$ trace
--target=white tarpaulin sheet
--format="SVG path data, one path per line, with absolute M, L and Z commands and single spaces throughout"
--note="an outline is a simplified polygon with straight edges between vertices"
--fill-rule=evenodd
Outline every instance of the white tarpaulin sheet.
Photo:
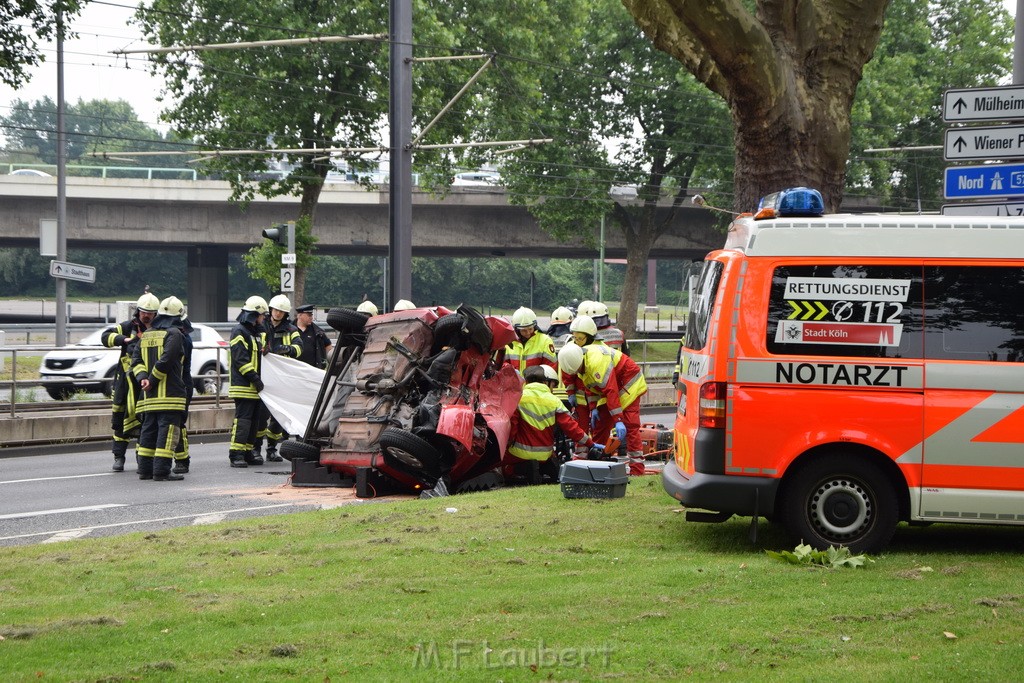
M 263 403 L 283 428 L 286 433 L 300 436 L 304 434 L 317 396 L 325 375 L 325 371 L 298 360 L 274 354 L 267 354 L 262 360 L 261 377 L 264 383 L 264 389 L 260 394 Z

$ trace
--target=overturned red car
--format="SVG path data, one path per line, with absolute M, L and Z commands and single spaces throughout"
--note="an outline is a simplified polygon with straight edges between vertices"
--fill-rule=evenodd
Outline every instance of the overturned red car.
M 503 481 L 498 467 L 510 436 L 510 419 L 521 397 L 522 381 L 513 368 L 502 364 L 504 348 L 516 335 L 507 319 L 484 315 L 465 305 L 453 311 L 444 307 L 410 309 L 372 317 L 340 307 L 328 312 L 327 323 L 340 333 L 304 435 L 300 439 L 281 443 L 281 455 L 292 461 L 292 484 L 296 486 L 355 486 L 358 497 L 368 497 L 395 492 L 419 492 L 425 496 L 489 489 Z

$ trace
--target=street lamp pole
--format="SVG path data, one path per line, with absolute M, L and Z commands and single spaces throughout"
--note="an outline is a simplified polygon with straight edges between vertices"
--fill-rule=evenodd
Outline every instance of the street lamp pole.
M 600 224 L 600 234 L 598 276 L 598 293 L 597 300 L 603 302 L 604 300 L 603 292 L 604 282 L 605 243 L 605 214 L 602 214 Z

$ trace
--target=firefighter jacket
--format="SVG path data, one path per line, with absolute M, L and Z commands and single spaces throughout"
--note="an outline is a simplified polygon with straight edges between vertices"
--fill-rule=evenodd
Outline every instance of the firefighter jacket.
M 299 330 L 286 316 L 275 326 L 269 315 L 264 319 L 264 326 L 262 331 L 264 344 L 267 352 L 297 359 L 302 355 L 303 346 Z
M 230 353 L 230 373 L 229 396 L 233 398 L 259 399 L 257 385 L 263 385 L 260 379 L 261 363 L 264 336 L 262 330 L 257 328 L 254 318 L 244 317 L 245 312 L 239 316 L 240 323 L 232 331 L 229 343 Z
M 533 460 L 544 461 L 552 457 L 555 437 L 554 430 L 556 425 L 578 444 L 589 447 L 595 444 L 583 431 L 558 398 L 554 395 L 546 384 L 541 382 L 532 382 L 525 384 L 516 413 L 512 417 L 508 454 L 524 460 Z
M 178 320 L 177 316 L 158 315 L 154 320 L 152 327 L 143 334 L 133 352 L 132 372 L 137 381 L 148 379 L 150 383 L 149 389 L 143 392 L 136 409 L 137 413 L 163 411 L 185 412 L 188 392 L 184 377 L 185 347 L 182 331 L 174 325 Z
M 528 367 L 544 365 L 557 369 L 557 359 L 552 339 L 547 335 L 538 331 L 524 343 L 518 337 L 506 346 L 506 363 L 510 364 L 522 375 Z
M 586 395 L 588 406 L 592 409 L 598 406 L 602 397 L 606 400 L 608 410 L 612 417 L 618 417 L 624 408 L 628 407 L 647 392 L 647 385 L 641 369 L 630 357 L 612 347 L 601 344 L 591 344 L 584 348 L 584 363 L 577 376 L 577 382 L 583 385 Z
M 610 325 L 606 327 L 599 327 L 597 332 L 596 339 L 628 355 L 628 349 L 623 332 L 614 326 Z
M 140 320 L 136 316 L 131 319 L 117 324 L 104 330 L 101 336 L 101 343 L 106 347 L 119 349 L 118 369 L 115 376 L 115 381 L 120 376 L 125 375 L 130 372 L 133 353 L 135 347 L 145 330 Z

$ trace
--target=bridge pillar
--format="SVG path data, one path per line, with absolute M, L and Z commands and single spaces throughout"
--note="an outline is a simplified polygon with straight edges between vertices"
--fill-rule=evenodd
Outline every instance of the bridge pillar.
M 191 320 L 199 322 L 227 322 L 228 294 L 228 250 L 226 246 L 205 246 L 188 247 L 187 287 L 188 307 L 188 315 Z

